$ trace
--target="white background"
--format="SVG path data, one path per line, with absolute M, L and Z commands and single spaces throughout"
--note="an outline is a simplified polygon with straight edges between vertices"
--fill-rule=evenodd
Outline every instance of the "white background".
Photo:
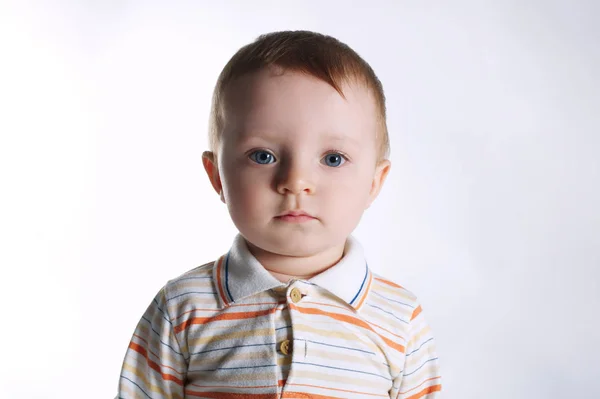
M 0 2 L 0 265 L 1 269 L 0 388 L 1 398 L 111 398 L 116 394 L 121 363 L 135 325 L 159 288 L 168 280 L 225 252 L 236 233 L 224 206 L 212 190 L 200 162 L 205 147 L 210 95 L 220 70 L 237 49 L 265 32 L 287 29 L 308 29 L 330 34 L 349 44 L 370 63 L 384 84 L 388 100 L 393 166 L 386 186 L 354 234 L 363 242 L 371 267 L 418 294 L 437 338 L 446 398 L 600 398 L 600 322 L 600 115 L 600 1 L 466 1 L 256 1 L 144 1 Z

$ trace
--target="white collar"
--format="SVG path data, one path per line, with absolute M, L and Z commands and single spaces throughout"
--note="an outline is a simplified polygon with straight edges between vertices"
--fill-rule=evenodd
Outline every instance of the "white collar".
M 270 289 L 287 285 L 281 282 L 271 275 L 250 252 L 244 237 L 238 233 L 229 252 L 219 258 L 216 262 L 213 272 L 220 300 L 222 306 L 228 306 L 245 298 Z M 349 236 L 345 243 L 344 255 L 338 263 L 307 281 L 311 283 L 325 289 L 357 310 L 361 307 L 370 289 L 372 278 L 372 274 L 365 259 L 362 246 L 353 236 Z

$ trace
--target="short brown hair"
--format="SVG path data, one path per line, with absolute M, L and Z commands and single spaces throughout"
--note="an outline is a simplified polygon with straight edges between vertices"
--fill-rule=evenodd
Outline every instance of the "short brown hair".
M 224 93 L 229 83 L 243 75 L 271 66 L 279 67 L 285 70 L 305 73 L 329 84 L 343 97 L 342 84 L 351 82 L 363 84 L 374 96 L 378 113 L 378 131 L 376 135 L 379 141 L 379 160 L 389 157 L 389 138 L 387 128 L 385 98 L 382 85 L 370 65 L 348 46 L 333 37 L 309 31 L 282 31 L 261 35 L 253 42 L 239 49 L 225 66 L 218 78 L 213 94 L 209 123 L 209 145 L 216 157 L 223 126 L 223 111 Z

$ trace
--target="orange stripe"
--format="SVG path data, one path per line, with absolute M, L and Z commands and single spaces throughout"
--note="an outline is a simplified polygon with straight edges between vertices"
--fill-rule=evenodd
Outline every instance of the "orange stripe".
M 333 388 L 326 387 L 314 385 L 304 384 L 298 384 L 290 383 L 287 385 L 300 386 L 309 387 L 323 389 L 328 390 L 332 390 L 342 392 L 346 392 L 364 395 L 373 396 L 378 396 L 386 398 L 389 398 L 389 395 L 380 394 L 376 394 L 349 390 Z
M 303 304 L 312 304 L 321 306 L 325 306 L 332 307 L 340 309 L 346 310 L 349 308 L 336 305 L 311 301 L 302 301 Z M 385 328 L 384 328 L 377 324 L 372 322 L 367 321 L 368 324 L 372 326 L 376 327 L 388 333 L 405 341 L 406 341 L 406 338 L 400 335 L 394 333 Z
M 382 327 L 377 324 L 370 322 L 368 322 L 368 324 L 376 327 L 394 336 L 403 340 L 404 341 L 406 341 L 406 337 L 396 334 Z
M 225 255 L 222 255 L 219 259 L 217 266 L 217 277 L 216 275 L 217 281 L 217 289 L 224 304 L 228 306 L 228 302 L 224 294 L 224 293 L 221 281 L 221 268 Z
M 392 341 L 378 333 L 367 323 L 362 320 L 350 316 L 327 312 L 318 309 L 308 308 L 301 308 L 294 305 L 291 302 L 289 305 L 291 309 L 297 310 L 302 313 L 309 314 L 313 314 L 327 316 L 332 318 L 338 320 L 346 322 L 362 327 L 371 331 L 376 334 L 389 346 L 401 352 L 401 353 L 405 353 L 405 347 Z
M 441 391 L 441 385 L 439 384 L 437 385 L 431 386 L 424 389 L 418 393 L 407 398 L 405 399 L 418 399 L 430 393 L 437 392 Z
M 291 398 L 295 399 L 299 398 L 316 399 L 344 399 L 337 396 L 336 397 L 330 396 L 320 395 L 312 393 L 309 394 L 301 392 L 292 392 L 286 391 L 282 394 L 281 398 L 285 399 L 286 398 Z
M 277 385 L 273 385 L 253 386 L 245 386 L 242 388 L 247 389 L 256 389 L 276 387 L 281 387 L 285 384 L 286 380 L 278 380 L 278 381 Z M 233 387 L 230 385 L 226 386 L 212 385 L 205 385 L 193 384 L 191 383 L 186 386 L 193 386 L 203 388 L 227 388 L 231 389 Z
M 273 393 L 261 394 L 235 393 L 225 392 L 197 392 L 186 390 L 185 392 L 186 396 L 195 396 L 204 398 L 217 399 L 273 399 L 274 397 Z M 228 388 L 233 388 L 232 386 Z
M 167 368 L 177 373 L 178 374 L 182 375 L 183 373 L 177 370 L 172 367 L 163 364 L 159 365 L 164 368 Z M 133 336 L 144 342 L 147 346 L 149 346 L 148 342 L 140 336 L 136 334 L 133 334 Z M 152 351 L 148 349 L 147 350 L 147 351 L 157 358 L 160 359 L 160 358 L 157 354 Z
M 422 311 L 422 309 L 420 305 L 413 311 L 411 318 L 411 321 L 415 319 Z
M 244 304 L 232 304 L 229 308 L 240 307 L 256 306 L 263 305 L 279 305 L 286 304 L 286 301 L 281 301 L 279 302 L 256 303 Z M 220 311 L 220 309 L 214 308 L 196 308 L 191 310 L 184 312 L 179 315 L 175 317 L 170 319 L 172 321 L 176 320 L 180 318 L 185 315 L 195 311 L 212 311 L 216 312 Z
M 185 385 L 188 386 L 193 386 L 201 388 L 228 388 L 226 389 L 238 388 L 230 385 L 226 386 L 216 385 L 207 385 L 191 384 L 192 383 Z M 272 388 L 277 386 L 279 385 L 265 385 L 261 386 L 247 386 L 239 387 L 239 388 L 250 389 Z
M 402 288 L 403 290 L 403 287 L 399 285 L 388 280 L 387 280 L 380 278 L 376 278 L 378 277 L 374 278 L 378 281 L 383 283 L 397 288 Z
M 428 378 L 420 384 L 414 387 L 413 388 L 403 392 L 399 392 L 399 394 L 403 394 L 403 395 L 421 387 L 421 386 L 430 381 L 442 378 L 439 376 L 436 377 Z
M 197 317 L 191 318 L 180 324 L 174 327 L 174 332 L 178 333 L 184 330 L 191 325 L 198 324 L 207 324 L 213 322 L 225 320 L 239 320 L 253 318 L 267 315 L 275 312 L 278 308 L 272 308 L 267 310 L 252 312 L 239 312 L 221 313 L 211 317 Z
M 153 361 L 149 359 L 147 353 L 146 349 L 139 345 L 133 342 L 130 342 L 129 348 L 137 352 L 146 358 L 148 365 L 162 376 L 163 379 L 175 382 L 179 385 L 183 386 L 182 380 L 170 374 L 163 373 L 160 365 Z
M 360 309 L 363 303 L 368 295 L 369 291 L 372 281 L 372 276 L 370 272 L 369 274 L 369 281 L 367 287 L 364 292 L 362 297 L 360 301 L 357 305 L 356 308 L 357 310 Z

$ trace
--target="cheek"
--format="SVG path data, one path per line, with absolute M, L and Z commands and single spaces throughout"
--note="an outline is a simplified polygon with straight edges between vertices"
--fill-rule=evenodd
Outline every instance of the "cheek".
M 264 210 L 270 189 L 267 179 L 254 175 L 250 176 L 239 169 L 237 173 L 228 173 L 223 181 L 225 192 L 225 198 L 231 212 L 240 216 L 240 217 L 247 218 L 256 213 Z
M 354 174 L 343 175 L 341 174 L 331 179 L 329 183 L 322 188 L 325 189 L 329 192 L 335 192 L 339 193 L 339 196 L 348 201 L 355 202 L 367 196 L 371 185 L 371 180 L 365 172 L 358 174 L 354 173 Z
M 368 200 L 371 181 L 367 175 L 359 176 L 354 175 L 352 176 L 340 176 L 331 180 L 330 183 L 321 187 L 321 191 L 324 197 L 328 198 L 328 210 L 333 214 L 339 215 L 343 217 L 353 218 L 356 214 L 358 218 L 361 213 L 365 210 Z

